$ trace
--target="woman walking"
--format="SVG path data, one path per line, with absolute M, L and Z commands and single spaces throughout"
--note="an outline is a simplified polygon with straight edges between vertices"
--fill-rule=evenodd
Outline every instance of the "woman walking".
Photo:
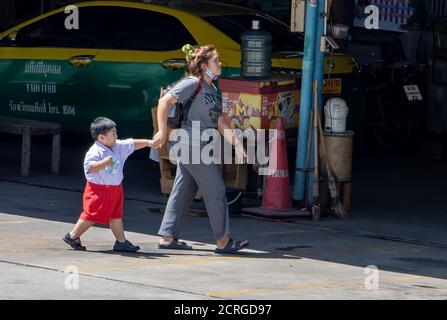
M 222 114 L 222 104 L 216 88 L 212 82 L 220 76 L 221 72 L 220 57 L 215 47 L 210 45 L 195 48 L 187 44 L 182 49 L 188 61 L 186 77 L 179 82 L 159 100 L 157 118 L 159 126 L 159 130 L 154 137 L 154 147 L 159 148 L 167 141 L 167 123 L 169 106 L 178 102 L 184 103 L 191 100 L 186 117 L 183 122 L 181 128 L 188 133 L 188 149 L 190 154 L 200 152 L 199 157 L 203 148 L 207 143 L 192 135 L 193 127 L 199 124 L 201 132 L 208 129 L 218 129 L 225 139 L 236 147 L 237 154 L 243 154 L 243 147 L 230 128 L 228 117 Z M 223 254 L 228 253 L 235 253 L 248 246 L 248 241 L 235 241 L 230 236 L 228 207 L 226 200 L 226 191 L 221 169 L 218 163 L 204 164 L 201 159 L 197 164 L 179 157 L 177 163 L 177 172 L 172 191 L 169 198 L 159 233 L 161 237 L 158 245 L 159 249 L 182 249 L 189 250 L 193 248 L 179 239 L 179 234 L 181 222 L 184 216 L 189 209 L 198 190 L 202 194 L 216 241 L 215 253 Z

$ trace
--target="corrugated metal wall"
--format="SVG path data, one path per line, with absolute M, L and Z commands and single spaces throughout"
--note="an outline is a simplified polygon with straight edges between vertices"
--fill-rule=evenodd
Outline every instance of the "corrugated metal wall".
M 447 1 L 445 0 L 428 0 L 433 15 L 437 17 L 447 17 Z

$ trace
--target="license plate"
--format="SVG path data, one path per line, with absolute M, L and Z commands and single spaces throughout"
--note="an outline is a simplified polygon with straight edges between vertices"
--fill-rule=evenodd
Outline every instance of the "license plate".
M 406 93 L 407 97 L 409 101 L 423 101 L 423 98 L 420 91 L 418 87 L 418 85 L 408 85 L 403 87 Z
M 337 78 L 333 79 L 324 79 L 323 82 L 323 94 L 340 94 L 342 91 L 342 79 L 340 78 Z

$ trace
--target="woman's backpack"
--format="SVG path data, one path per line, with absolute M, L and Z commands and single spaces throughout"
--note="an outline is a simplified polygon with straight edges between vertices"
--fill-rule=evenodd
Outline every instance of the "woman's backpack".
M 200 93 L 202 89 L 202 85 L 200 79 L 194 93 L 189 99 L 182 103 L 178 102 L 170 106 L 169 105 L 168 119 L 167 123 L 168 127 L 173 129 L 177 129 L 181 127 L 183 122 L 186 121 L 189 110 L 194 100 Z M 160 98 L 164 96 L 168 92 L 178 83 L 184 79 L 181 79 L 169 85 L 165 88 L 161 88 L 160 93 Z

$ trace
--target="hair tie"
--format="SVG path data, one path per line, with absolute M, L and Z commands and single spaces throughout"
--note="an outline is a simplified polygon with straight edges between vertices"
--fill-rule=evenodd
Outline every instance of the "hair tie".
M 182 47 L 182 52 L 185 53 L 186 57 L 186 59 L 188 62 L 192 60 L 196 57 L 197 53 L 196 49 L 191 45 L 189 44 L 187 44 Z

